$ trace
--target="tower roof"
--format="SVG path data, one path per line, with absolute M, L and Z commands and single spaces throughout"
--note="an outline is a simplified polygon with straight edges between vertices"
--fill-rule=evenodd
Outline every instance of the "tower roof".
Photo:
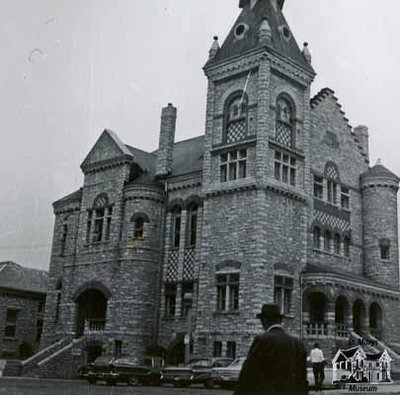
M 284 1 L 280 0 L 242 0 L 238 6 L 243 9 L 223 44 L 216 55 L 208 61 L 207 66 L 245 53 L 260 46 L 259 37 L 259 30 L 262 23 L 266 19 L 271 29 L 271 40 L 268 46 L 271 51 L 295 63 L 310 72 L 314 73 L 313 69 L 306 59 L 296 42 L 294 37 L 281 10 L 283 6 Z
M 378 160 L 378 163 L 360 176 L 362 180 L 373 178 L 383 178 L 385 179 L 390 178 L 398 182 L 399 181 L 399 177 L 384 166 Z

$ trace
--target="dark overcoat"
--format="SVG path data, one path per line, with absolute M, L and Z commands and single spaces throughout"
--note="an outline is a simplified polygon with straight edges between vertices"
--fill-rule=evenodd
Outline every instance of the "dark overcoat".
M 288 394 L 299 395 L 308 394 L 308 387 L 306 367 L 306 361 L 307 355 L 304 347 L 301 341 L 285 333 L 282 327 L 276 326 L 262 335 L 256 337 L 251 346 L 246 360 L 241 371 L 238 384 L 235 391 L 235 395 L 257 395 Z

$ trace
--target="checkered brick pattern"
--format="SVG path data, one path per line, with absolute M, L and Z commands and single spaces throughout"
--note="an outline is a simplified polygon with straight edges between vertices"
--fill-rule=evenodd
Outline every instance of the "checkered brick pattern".
M 192 280 L 194 277 L 195 266 L 196 256 L 196 250 L 194 249 L 189 249 L 185 250 L 183 269 L 183 279 L 186 280 Z
M 168 264 L 166 277 L 166 281 L 169 282 L 177 282 L 178 280 L 178 259 L 179 255 L 178 251 L 170 251 L 168 260 Z
M 246 134 L 245 125 L 245 120 L 239 120 L 241 121 L 232 122 L 229 124 L 227 132 L 227 143 L 233 143 L 241 140 L 245 138 Z
M 332 166 L 328 166 L 326 170 L 326 176 L 332 179 L 337 180 L 338 176 L 336 169 Z
M 320 211 L 316 210 L 314 215 L 318 222 L 325 227 L 327 227 L 331 229 L 335 229 L 339 230 L 343 232 L 346 232 L 350 230 L 350 222 L 346 220 L 329 214 L 322 211 Z
M 291 127 L 283 123 L 279 122 L 278 122 L 276 130 L 276 135 L 275 137 L 276 141 L 287 146 L 292 146 L 292 132 Z

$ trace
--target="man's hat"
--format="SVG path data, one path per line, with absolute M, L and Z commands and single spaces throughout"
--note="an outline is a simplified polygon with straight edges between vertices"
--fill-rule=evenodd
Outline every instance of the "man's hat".
M 275 304 L 264 304 L 262 307 L 261 312 L 255 316 L 258 318 L 264 317 L 267 321 L 273 320 L 279 318 L 281 318 L 285 315 L 281 314 L 279 307 Z

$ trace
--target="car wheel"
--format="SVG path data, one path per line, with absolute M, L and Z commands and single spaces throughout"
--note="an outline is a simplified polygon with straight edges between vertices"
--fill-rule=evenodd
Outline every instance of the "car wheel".
M 214 387 L 214 383 L 213 379 L 209 378 L 211 379 L 207 379 L 204 383 L 204 386 L 209 389 L 212 389 Z
M 136 377 L 131 377 L 128 382 L 129 385 L 132 386 L 139 386 L 140 384 L 140 382 L 138 378 Z

